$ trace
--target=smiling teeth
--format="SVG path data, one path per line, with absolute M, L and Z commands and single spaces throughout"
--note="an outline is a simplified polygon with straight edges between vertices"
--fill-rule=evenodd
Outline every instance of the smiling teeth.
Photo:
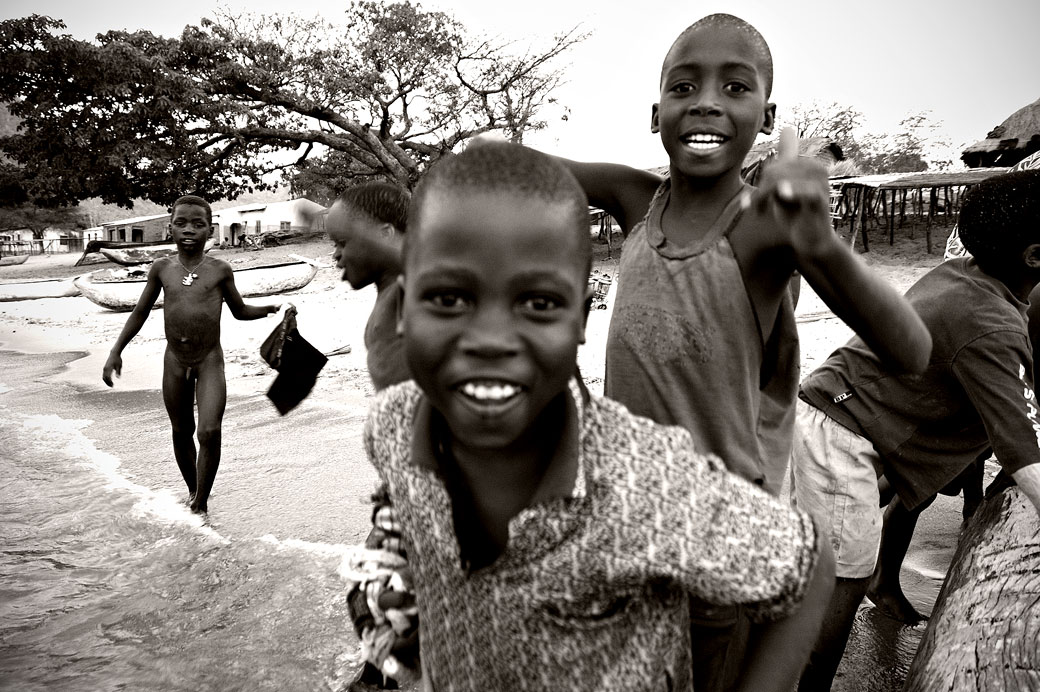
M 709 134 L 695 134 L 684 138 L 684 142 L 688 147 L 696 149 L 708 149 L 716 147 L 720 145 L 725 141 L 723 137 L 719 135 Z
M 460 388 L 463 393 L 472 398 L 482 401 L 501 401 L 515 396 L 520 390 L 519 388 L 509 384 L 497 384 L 487 385 L 468 382 Z

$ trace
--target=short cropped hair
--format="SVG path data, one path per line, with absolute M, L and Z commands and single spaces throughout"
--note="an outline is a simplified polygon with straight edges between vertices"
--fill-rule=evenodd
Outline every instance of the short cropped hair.
M 339 200 L 349 207 L 364 214 L 377 223 L 390 223 L 398 232 L 405 233 L 407 224 L 410 198 L 409 193 L 402 188 L 386 182 L 374 181 L 365 183 L 349 188 L 339 196 Z
M 208 223 L 212 224 L 212 210 L 211 206 L 207 201 L 200 197 L 195 195 L 185 195 L 178 198 L 173 204 L 170 209 L 171 215 L 175 213 L 178 206 L 185 205 L 190 205 L 202 207 L 206 210 Z
M 423 208 L 429 196 L 436 191 L 460 194 L 483 193 L 505 193 L 546 202 L 567 204 L 569 216 L 567 222 L 578 237 L 586 272 L 591 266 L 591 239 L 587 197 L 575 177 L 563 164 L 549 156 L 518 144 L 503 142 L 491 142 L 467 149 L 460 154 L 444 159 L 431 168 L 413 194 L 409 217 L 411 226 L 416 229 L 421 223 Z M 411 236 L 406 234 L 404 253 L 406 266 Z
M 1020 261 L 1022 251 L 1030 245 L 1040 243 L 1040 170 L 1024 170 L 992 177 L 971 187 L 964 197 L 958 225 L 961 241 L 983 269 L 998 271 L 1012 267 Z
M 731 28 L 736 30 L 744 36 L 757 56 L 765 79 L 765 97 L 770 98 L 773 81 L 773 64 L 771 52 L 766 41 L 757 29 L 744 20 L 733 15 L 722 13 L 718 13 L 705 16 L 688 27 L 677 37 L 668 51 L 662 64 L 661 81 L 664 77 L 664 68 L 676 47 L 693 31 L 703 28 Z

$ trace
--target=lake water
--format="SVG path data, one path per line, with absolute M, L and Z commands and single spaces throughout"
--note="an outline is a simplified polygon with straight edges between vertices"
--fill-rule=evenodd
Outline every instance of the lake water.
M 345 613 L 345 582 L 337 573 L 346 545 L 301 537 L 252 530 L 263 525 L 243 515 L 264 511 L 245 502 L 228 489 L 214 494 L 214 504 L 224 503 L 208 525 L 185 508 L 186 489 L 170 483 L 172 460 L 136 457 L 132 463 L 99 449 L 86 433 L 92 421 L 67 414 L 79 408 L 39 397 L 37 380 L 55 366 L 53 359 L 5 353 L 0 356 L 0 475 L 4 487 L 0 506 L 0 688 L 14 690 L 344 690 L 358 668 L 357 642 Z M 334 527 L 340 520 L 330 515 L 323 520 Z M 154 430 L 151 435 L 165 438 L 167 431 Z

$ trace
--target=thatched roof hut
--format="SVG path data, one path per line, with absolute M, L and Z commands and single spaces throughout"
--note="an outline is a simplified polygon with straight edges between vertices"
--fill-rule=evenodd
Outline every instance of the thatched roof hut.
M 1040 98 L 1014 113 L 987 134 L 986 138 L 966 148 L 961 154 L 961 158 L 968 167 L 1007 167 L 1012 166 L 1033 153 L 1040 150 Z

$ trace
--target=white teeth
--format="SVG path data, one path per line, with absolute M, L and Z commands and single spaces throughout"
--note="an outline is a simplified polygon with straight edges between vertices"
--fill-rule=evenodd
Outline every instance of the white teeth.
M 712 149 L 724 143 L 725 138 L 719 135 L 713 134 L 694 134 L 684 138 L 684 144 L 690 148 L 701 150 Z
M 462 392 L 468 396 L 481 401 L 501 401 L 515 396 L 520 390 L 519 388 L 509 384 L 480 384 L 472 382 L 467 382 L 461 388 Z

